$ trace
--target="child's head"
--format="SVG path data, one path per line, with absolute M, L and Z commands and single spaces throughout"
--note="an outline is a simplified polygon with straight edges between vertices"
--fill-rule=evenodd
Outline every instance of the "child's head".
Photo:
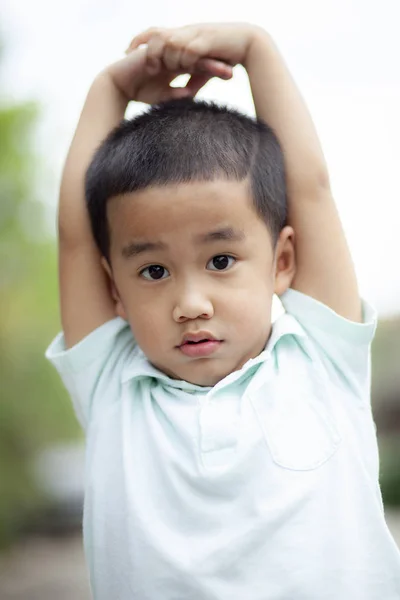
M 87 173 L 86 186 L 87 203 L 94 237 L 103 257 L 103 263 L 112 281 L 118 314 L 128 320 L 138 343 L 153 364 L 173 377 L 202 385 L 212 385 L 259 353 L 267 341 L 271 325 L 271 308 L 273 292 L 280 294 L 289 286 L 294 273 L 293 231 L 286 225 L 287 211 L 283 157 L 278 141 L 269 127 L 227 108 L 186 99 L 165 103 L 130 121 L 125 121 L 111 133 L 98 150 Z M 200 338 L 219 340 L 206 344 L 183 343 L 185 334 L 201 333 Z

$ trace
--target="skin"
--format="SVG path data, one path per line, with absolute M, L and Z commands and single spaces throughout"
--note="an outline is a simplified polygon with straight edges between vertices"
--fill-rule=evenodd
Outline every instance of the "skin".
M 108 213 L 110 236 L 110 265 L 104 258 L 102 263 L 111 280 L 117 314 L 128 321 L 137 342 L 152 364 L 172 377 L 204 386 L 211 386 L 255 357 L 263 350 L 271 332 L 271 309 L 273 293 L 281 294 L 289 287 L 295 271 L 292 227 L 283 228 L 274 251 L 269 230 L 254 208 L 247 181 L 239 182 L 219 180 L 149 188 L 109 200 Z M 222 342 L 214 353 L 207 357 L 197 358 L 185 356 L 178 347 L 184 334 L 208 331 Z M 241 239 L 216 239 L 201 242 L 199 236 L 228 227 L 241 234 Z M 128 257 L 126 248 L 149 242 L 166 244 L 164 249 L 149 249 Z M 221 255 L 232 257 L 223 260 L 227 268 L 217 271 L 213 257 Z M 144 270 L 153 264 L 164 268 L 161 279 L 152 280 L 155 270 Z

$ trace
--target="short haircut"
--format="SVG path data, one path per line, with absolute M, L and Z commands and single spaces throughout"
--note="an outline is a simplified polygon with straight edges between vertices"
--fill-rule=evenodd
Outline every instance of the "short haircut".
M 169 101 L 150 107 L 148 111 L 130 120 L 124 120 L 107 137 L 96 152 L 86 174 L 85 188 L 87 204 L 93 235 L 101 254 L 109 260 L 109 229 L 107 219 L 107 201 L 113 197 L 155 186 L 222 179 L 240 182 L 247 178 L 254 205 L 259 215 L 265 222 L 270 232 L 274 247 L 287 218 L 287 208 L 284 163 L 283 156 L 277 137 L 269 126 L 260 120 L 248 117 L 235 110 L 209 102 L 182 99 Z

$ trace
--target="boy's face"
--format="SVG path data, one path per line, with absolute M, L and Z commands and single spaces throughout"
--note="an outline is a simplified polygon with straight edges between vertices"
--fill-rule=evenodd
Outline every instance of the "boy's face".
M 247 182 L 216 180 L 151 188 L 114 198 L 109 202 L 108 215 L 110 234 L 110 260 L 112 269 L 103 261 L 113 282 L 118 314 L 128 321 L 137 342 L 152 364 L 172 377 L 205 386 L 212 386 L 262 351 L 270 334 L 272 297 L 274 292 L 281 294 L 289 285 L 294 273 L 293 230 L 287 227 L 282 231 L 274 254 L 269 231 L 253 206 Z

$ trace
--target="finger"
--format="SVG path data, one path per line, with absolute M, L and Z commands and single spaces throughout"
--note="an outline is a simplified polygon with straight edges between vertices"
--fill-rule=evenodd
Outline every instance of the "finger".
M 146 51 L 146 72 L 150 75 L 155 76 L 160 72 L 162 68 L 162 64 L 161 59 L 163 55 L 165 43 L 164 39 L 160 36 L 155 36 L 150 39 Z
M 180 61 L 182 50 L 179 48 L 169 47 L 168 45 L 164 48 L 164 52 L 162 58 L 164 64 L 166 68 L 170 71 L 174 72 L 180 70 Z
M 212 49 L 210 46 L 209 40 L 204 36 L 199 35 L 199 32 L 188 31 L 186 35 L 185 43 L 183 44 L 184 50 L 182 57 L 182 64 L 186 66 L 193 66 L 195 62 L 202 58 L 206 57 L 210 55 Z
M 214 75 L 205 73 L 203 74 L 196 74 L 192 75 L 186 85 L 186 89 L 190 91 L 190 96 L 194 97 L 200 90 Z
M 182 51 L 180 61 L 183 68 L 190 69 L 200 60 L 200 56 L 190 45 L 186 45 Z
M 180 88 L 170 87 L 167 94 L 166 94 L 164 98 L 165 100 L 170 99 L 177 99 L 191 97 L 194 95 L 190 89 L 186 87 L 182 88 Z
M 154 35 L 149 41 L 147 47 L 147 59 L 149 63 L 154 59 L 161 59 L 163 55 L 165 46 L 165 39 L 160 35 Z
M 159 34 L 162 30 L 159 28 L 150 28 L 145 31 L 135 36 L 129 45 L 127 51 L 131 51 L 143 44 L 147 44 L 152 37 Z
M 233 75 L 233 70 L 232 66 L 224 62 L 214 59 L 204 58 L 199 60 L 195 66 L 196 71 L 212 73 L 212 76 L 215 76 L 225 80 L 231 79 Z
M 161 60 L 156 58 L 148 59 L 146 57 L 145 66 L 145 70 L 147 74 L 152 76 L 153 77 L 160 74 L 162 70 L 162 65 Z

